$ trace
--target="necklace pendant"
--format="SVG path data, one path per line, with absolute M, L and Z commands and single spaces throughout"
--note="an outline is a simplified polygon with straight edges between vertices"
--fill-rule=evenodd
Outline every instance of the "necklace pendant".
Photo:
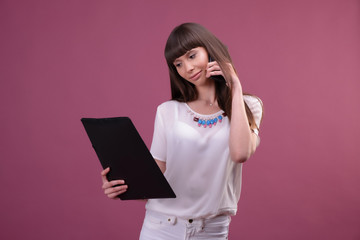
M 219 115 L 214 117 L 215 118 L 209 118 L 203 119 L 200 117 L 195 116 L 193 117 L 193 121 L 194 121 L 198 124 L 198 128 L 199 127 L 203 126 L 201 127 L 207 128 L 207 127 L 211 128 L 217 124 L 218 122 L 221 123 L 223 119 L 226 115 L 227 114 L 223 113 Z

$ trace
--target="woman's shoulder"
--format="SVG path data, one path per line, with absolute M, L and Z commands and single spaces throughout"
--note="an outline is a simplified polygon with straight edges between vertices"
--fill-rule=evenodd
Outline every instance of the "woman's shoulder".
M 167 112 L 176 110 L 181 104 L 181 102 L 174 100 L 170 100 L 165 102 L 164 102 L 159 105 L 158 104 L 157 110 L 161 112 Z
M 250 94 L 244 94 L 243 96 L 244 100 L 248 103 L 248 102 L 251 103 L 258 103 L 262 104 L 262 101 L 258 96 Z
M 173 108 L 179 105 L 181 103 L 175 100 L 169 100 L 167 101 L 166 101 L 158 105 L 158 108 L 165 109 L 169 108 Z
M 263 105 L 262 100 L 258 97 L 254 95 L 245 94 L 244 93 L 243 98 L 253 115 L 255 119 L 257 126 L 261 126 L 260 125 L 263 115 Z
M 255 110 L 262 110 L 263 106 L 263 104 L 262 100 L 258 97 L 254 95 L 252 95 L 244 94 L 243 97 L 244 100 L 248 106 L 252 111 Z

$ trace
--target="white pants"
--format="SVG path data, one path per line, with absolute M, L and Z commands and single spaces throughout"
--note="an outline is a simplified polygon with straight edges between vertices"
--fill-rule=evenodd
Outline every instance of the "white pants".
M 228 239 L 229 225 L 232 218 L 228 215 L 220 215 L 210 219 L 183 219 L 172 216 L 168 216 L 157 212 L 151 211 L 146 211 L 145 217 L 140 236 L 140 240 L 184 240 L 207 239 L 219 240 Z

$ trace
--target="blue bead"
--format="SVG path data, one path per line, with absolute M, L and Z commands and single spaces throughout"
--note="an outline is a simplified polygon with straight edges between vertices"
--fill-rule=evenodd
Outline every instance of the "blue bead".
M 210 125 L 210 120 L 207 120 L 207 125 Z
M 198 123 L 201 124 L 202 122 L 201 118 L 200 120 L 199 118 Z
M 206 121 L 205 123 L 205 120 L 202 120 L 202 125 L 205 125 Z
M 221 115 L 217 117 L 220 119 L 218 120 L 222 120 L 223 117 Z
M 211 119 L 210 123 L 213 124 L 214 124 L 214 119 Z
M 218 119 L 216 118 L 215 117 L 214 122 L 217 123 Z

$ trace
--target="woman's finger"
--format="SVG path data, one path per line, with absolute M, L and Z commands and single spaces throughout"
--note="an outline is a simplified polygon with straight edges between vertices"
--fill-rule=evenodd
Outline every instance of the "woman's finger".
M 210 64 L 209 62 L 207 70 L 211 70 L 209 71 L 216 70 L 220 70 L 220 67 L 217 63 L 213 64 L 212 63 Z
M 104 182 L 102 186 L 103 189 L 110 188 L 111 188 L 117 185 L 121 185 L 125 184 L 125 181 L 123 180 L 115 180 L 108 182 L 109 181 Z
M 109 166 L 108 168 L 107 168 L 102 171 L 101 172 L 102 179 L 103 183 L 108 182 L 108 181 L 107 177 L 106 177 L 110 170 Z
M 122 191 L 127 190 L 128 186 L 127 185 L 123 185 L 121 186 L 110 188 L 108 188 L 104 190 L 104 193 L 107 195 Z
M 122 190 L 122 191 L 117 192 L 107 195 L 109 198 L 113 199 L 117 198 L 117 197 L 125 192 L 126 192 L 126 190 Z
M 105 194 L 110 198 L 114 198 L 121 194 L 122 194 L 127 191 L 127 187 L 125 184 L 124 186 L 120 186 L 115 188 L 107 189 L 105 190 Z
M 211 76 L 216 75 L 223 75 L 223 72 L 220 70 L 216 71 L 214 71 L 210 72 L 210 74 Z
M 208 72 L 206 73 L 206 77 L 208 78 L 212 76 L 221 75 L 223 76 L 223 72 L 220 70 L 216 71 L 214 71 Z

